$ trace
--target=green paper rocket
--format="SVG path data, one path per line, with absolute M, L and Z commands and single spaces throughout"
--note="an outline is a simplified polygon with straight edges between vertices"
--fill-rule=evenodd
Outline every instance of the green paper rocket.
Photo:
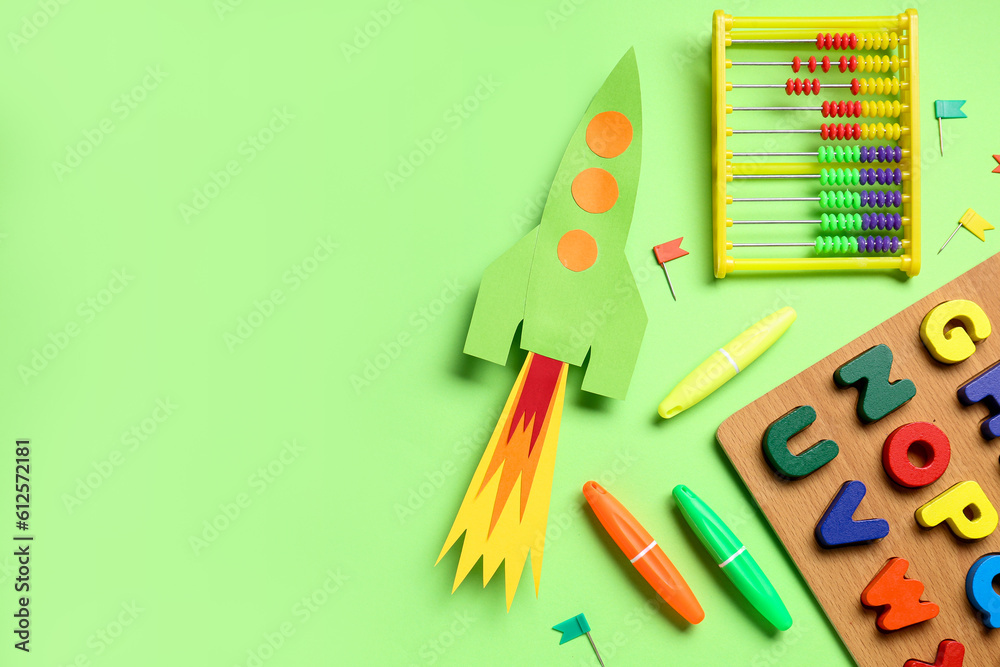
M 581 365 L 590 352 L 590 359 L 583 383 L 584 390 L 624 399 L 633 371 L 647 320 L 624 250 L 633 212 L 641 158 L 641 116 L 639 83 L 634 52 L 629 50 L 602 86 L 572 137 L 547 198 L 540 224 L 489 266 L 483 277 L 464 352 L 504 365 L 515 332 L 523 320 L 520 346 L 529 351 L 447 536 L 438 562 L 464 534 L 453 586 L 454 591 L 481 559 L 484 587 L 504 562 L 508 611 L 529 554 L 538 594 L 553 471 L 569 364 Z
M 520 348 L 577 366 L 582 365 L 589 350 L 590 359 L 582 384 L 586 391 L 621 399 L 625 398 L 648 320 L 624 251 L 633 213 L 641 161 L 642 125 L 640 87 L 634 50 L 627 52 L 599 90 L 570 141 L 550 189 L 540 224 L 488 267 L 483 277 L 465 346 L 465 353 L 504 365 L 517 327 L 523 321 Z

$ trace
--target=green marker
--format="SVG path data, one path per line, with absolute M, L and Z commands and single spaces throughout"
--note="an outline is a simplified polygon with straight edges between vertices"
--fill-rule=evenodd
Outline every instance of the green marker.
M 788 630 L 792 624 L 792 619 L 780 597 L 751 555 L 737 538 L 712 509 L 708 506 L 685 485 L 677 485 L 673 490 L 673 495 L 685 518 L 700 540 L 726 574 L 744 596 L 766 619 L 779 630 Z

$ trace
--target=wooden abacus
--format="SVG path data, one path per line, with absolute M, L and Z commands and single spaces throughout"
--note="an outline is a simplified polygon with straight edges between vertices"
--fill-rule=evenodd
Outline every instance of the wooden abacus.
M 713 16 L 712 59 L 712 93 L 713 245 L 715 274 L 719 279 L 736 270 L 900 270 L 913 277 L 920 269 L 920 167 L 918 97 L 917 12 L 911 9 L 895 17 L 734 17 L 717 10 Z M 819 111 L 823 117 L 886 117 L 894 122 L 822 123 L 819 127 L 796 129 L 733 129 L 726 121 L 735 112 L 776 112 L 796 114 Z M 812 151 L 732 151 L 726 143 L 730 136 L 764 134 L 818 134 L 822 140 L 878 141 L 880 145 L 823 145 Z M 733 106 L 727 94 L 742 95 L 745 89 L 769 89 L 782 88 L 787 95 L 818 95 L 827 90 L 842 90 L 879 99 L 824 101 L 811 106 Z M 825 74 L 884 73 L 882 77 L 823 82 L 818 78 L 789 78 L 783 83 L 737 84 L 727 81 L 727 72 L 734 67 L 766 67 L 787 66 L 797 75 L 802 69 Z M 762 197 L 734 197 L 729 188 L 734 181 L 762 182 L 758 179 L 818 180 L 821 186 L 843 186 L 802 196 Z M 729 49 L 773 45 L 779 48 L 802 43 L 821 51 L 877 51 L 881 54 L 809 57 L 775 61 L 730 60 Z M 745 225 L 817 225 L 822 234 L 807 241 L 799 238 L 765 243 L 734 242 L 729 233 Z M 758 202 L 816 202 L 824 213 L 788 220 L 780 214 L 734 220 L 728 207 Z M 810 246 L 816 255 L 852 255 L 801 257 L 740 257 L 743 248 Z M 770 162 L 773 156 L 793 156 L 805 159 L 799 162 Z M 893 190 L 870 186 L 900 186 Z M 841 163 L 837 169 L 825 166 L 831 163 Z

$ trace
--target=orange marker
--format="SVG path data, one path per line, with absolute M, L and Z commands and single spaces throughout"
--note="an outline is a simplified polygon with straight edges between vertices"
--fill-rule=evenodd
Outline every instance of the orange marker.
M 629 560 L 664 600 L 684 618 L 692 624 L 700 623 L 704 618 L 704 611 L 686 582 L 655 541 L 630 513 L 610 494 L 596 482 L 590 480 L 582 487 L 585 497 L 604 528 Z

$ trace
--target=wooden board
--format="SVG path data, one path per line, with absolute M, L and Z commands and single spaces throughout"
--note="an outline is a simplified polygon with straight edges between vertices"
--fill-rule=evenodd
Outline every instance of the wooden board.
M 883 667 L 901 667 L 909 657 L 932 662 L 939 642 L 950 637 L 966 645 L 965 667 L 1000 665 L 1000 630 L 987 630 L 965 595 L 965 577 L 970 567 L 982 555 L 1000 551 L 1000 528 L 984 540 L 961 542 L 945 524 L 926 530 L 916 523 L 913 513 L 919 506 L 960 481 L 973 480 L 979 483 L 994 506 L 1000 508 L 1000 440 L 985 441 L 978 427 L 988 410 L 981 404 L 964 407 L 955 394 L 960 385 L 1000 359 L 1000 257 L 999 253 L 865 334 L 731 416 L 718 429 L 718 439 L 859 665 Z M 891 482 L 880 465 L 884 439 L 897 427 L 913 421 L 933 422 L 948 435 L 953 450 L 950 465 L 941 478 L 923 489 L 906 489 Z M 891 380 L 910 378 L 917 386 L 916 398 L 881 420 L 864 426 L 856 414 L 857 390 L 838 388 L 832 379 L 836 368 L 880 342 L 890 346 L 894 356 Z M 911 563 L 907 576 L 921 580 L 926 587 L 923 599 L 937 603 L 942 608 L 938 618 L 885 635 L 875 627 L 876 611 L 860 605 L 860 593 L 889 557 L 904 557 Z M 925 314 L 940 302 L 963 298 L 978 303 L 990 318 L 995 332 L 977 345 L 976 354 L 952 367 L 934 361 L 921 343 L 918 328 Z M 762 454 L 761 441 L 765 428 L 794 407 L 811 404 L 817 412 L 816 422 L 789 442 L 795 455 L 821 439 L 831 438 L 840 446 L 839 456 L 822 468 L 798 481 L 785 481 L 774 474 Z M 862 480 L 869 489 L 854 519 L 883 518 L 890 523 L 890 535 L 877 543 L 826 550 L 814 538 L 814 528 L 842 483 L 849 480 Z

